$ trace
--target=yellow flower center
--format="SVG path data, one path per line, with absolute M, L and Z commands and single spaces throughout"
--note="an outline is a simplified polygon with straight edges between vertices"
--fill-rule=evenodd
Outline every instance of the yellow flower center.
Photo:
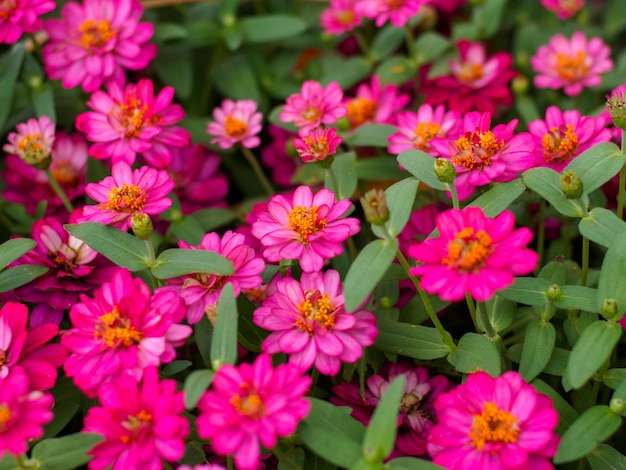
M 477 130 L 476 132 L 467 132 L 461 137 L 454 142 L 460 152 L 452 157 L 452 162 L 457 165 L 462 166 L 470 170 L 481 169 L 485 166 L 490 166 L 492 157 L 504 147 L 504 142 L 497 139 L 491 131 L 482 132 Z
M 13 414 L 6 403 L 0 403 L 0 430 L 4 430 L 7 424 L 11 418 Z
M 578 138 L 573 125 L 570 124 L 557 127 L 552 127 L 549 132 L 542 137 L 542 146 L 545 159 L 547 163 L 562 163 L 572 158 L 578 149 Z
M 317 206 L 312 206 L 308 208 L 300 206 L 295 206 L 290 212 L 288 216 L 288 227 L 299 235 L 300 241 L 302 243 L 308 243 L 308 236 L 316 233 L 323 229 L 326 225 L 326 219 L 318 219 L 318 210 Z
M 115 37 L 115 33 L 112 29 L 109 20 L 104 20 L 96 21 L 92 19 L 87 19 L 82 24 L 79 29 L 82 34 L 79 40 L 81 46 L 86 49 L 94 47 L 101 48 L 105 46 L 109 41 Z
M 330 294 L 321 294 L 318 289 L 306 292 L 304 300 L 298 306 L 300 317 L 296 319 L 295 323 L 299 330 L 306 331 L 311 334 L 313 330 L 313 322 L 329 330 L 333 328 L 335 323 L 335 308 L 330 300 Z
M 152 415 L 147 411 L 142 409 L 140 412 L 135 415 L 128 415 L 127 420 L 122 422 L 122 426 L 130 432 L 130 434 L 120 436 L 119 440 L 124 444 L 127 444 L 136 440 L 138 435 L 142 428 L 144 428 L 152 423 Z
M 448 256 L 442 259 L 442 264 L 446 265 L 452 268 L 459 269 L 467 272 L 476 270 L 484 265 L 484 261 L 490 254 L 492 250 L 492 240 L 488 233 L 483 230 L 475 231 L 470 227 L 466 227 L 456 234 L 453 241 L 448 244 Z
M 316 106 L 311 106 L 301 112 L 301 117 L 302 115 L 303 119 L 310 123 L 312 123 L 316 122 L 321 118 L 321 114 L 319 108 Z
M 590 60 L 584 51 L 579 51 L 574 54 L 561 53 L 557 53 L 556 57 L 557 57 L 556 71 L 563 80 L 569 81 L 580 78 L 586 75 L 590 68 Z
M 497 405 L 491 402 L 486 402 L 480 415 L 474 415 L 472 427 L 469 434 L 472 445 L 480 452 L 487 443 L 499 443 L 504 444 L 517 442 L 520 430 L 516 417 L 510 413 L 499 409 Z
M 50 169 L 53 176 L 56 181 L 66 186 L 74 186 L 78 179 L 78 177 L 72 165 L 68 161 L 63 160 L 53 162 Z
M 354 12 L 350 10 L 347 10 L 336 13 L 336 17 L 337 21 L 342 25 L 348 25 L 352 23 L 354 21 L 355 17 Z
M 111 188 L 108 194 L 108 202 L 99 204 L 101 209 L 119 212 L 123 212 L 134 213 L 142 210 L 147 200 L 145 191 L 137 185 L 125 183 L 118 187 Z
M 94 334 L 94 339 L 102 339 L 103 343 L 112 348 L 118 346 L 129 347 L 138 343 L 144 338 L 144 333 L 135 329 L 131 324 L 130 320 L 126 317 L 121 315 L 117 306 L 114 306 L 112 311 L 99 317 L 101 323 L 97 325 Z
M 308 136 L 303 139 L 306 144 L 309 148 L 309 152 L 313 154 L 317 160 L 324 160 L 328 155 L 329 151 L 329 147 L 328 140 L 326 136 L 322 136 L 316 139 L 312 136 Z
M 468 62 L 464 62 L 461 66 L 459 73 L 457 74 L 457 78 L 462 82 L 467 83 L 471 83 L 483 78 L 484 72 L 482 64 Z
M 130 92 L 125 95 L 124 100 L 121 104 L 120 108 L 122 115 L 122 124 L 126 130 L 124 135 L 128 139 L 138 137 L 143 127 L 152 125 L 160 120 L 160 116 L 154 116 L 150 119 L 145 118 L 148 109 L 147 105 L 137 98 L 135 92 Z
M 360 98 L 355 98 L 347 103 L 347 117 L 349 120 L 352 127 L 357 127 L 366 122 L 373 120 L 374 119 L 377 108 L 376 102 L 368 99 Z
M 245 415 L 254 419 L 258 419 L 262 417 L 265 411 L 263 402 L 259 396 L 255 391 L 251 391 L 249 394 L 242 398 L 240 395 L 234 395 L 229 402 L 239 413 Z M 246 387 L 241 388 L 248 388 L 246 383 Z
M 8 360 L 6 352 L 0 349 L 0 367 L 1 367 L 8 362 Z
M 16 0 L 0 0 L 0 19 L 5 20 L 9 19 L 12 14 L 16 8 Z
M 414 131 L 415 136 L 413 140 L 415 149 L 424 149 L 429 147 L 428 142 L 438 135 L 441 129 L 440 123 L 430 122 L 420 122 L 416 127 Z
M 247 126 L 245 122 L 234 117 L 230 115 L 228 115 L 225 120 L 225 130 L 228 135 L 233 138 L 239 138 L 245 135 L 247 131 Z

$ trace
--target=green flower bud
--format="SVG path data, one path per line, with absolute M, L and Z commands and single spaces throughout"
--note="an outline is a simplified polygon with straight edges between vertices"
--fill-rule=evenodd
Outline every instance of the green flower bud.
M 615 126 L 621 129 L 626 130 L 626 92 L 616 92 L 606 101 L 606 105 L 609 112 L 614 125 Z
M 529 87 L 529 81 L 525 76 L 519 75 L 513 79 L 511 85 L 512 89 L 515 94 L 525 94 Z
M 36 90 L 40 90 L 43 84 L 43 78 L 39 75 L 33 75 L 28 79 L 28 83 L 30 87 Z
M 383 190 L 376 188 L 370 190 L 362 197 L 360 199 L 365 215 L 367 221 L 372 224 L 377 225 L 383 225 L 389 218 L 389 213 L 386 201 L 386 197 Z
M 137 213 L 133 215 L 131 221 L 131 225 L 133 232 L 137 238 L 144 240 L 148 240 L 152 235 L 153 229 L 153 225 L 150 217 L 146 214 L 141 213 Z
M 576 199 L 582 196 L 583 190 L 583 184 L 581 179 L 574 171 L 569 171 L 562 174 L 560 178 L 560 184 L 564 195 L 569 199 Z
M 551 284 L 548 288 L 546 292 L 546 297 L 551 301 L 559 300 L 562 296 L 562 291 L 559 285 L 555 284 Z
M 381 298 L 379 302 L 382 309 L 387 310 L 391 309 L 393 306 L 394 305 L 391 298 L 386 296 L 385 296 Z
M 626 407 L 626 405 L 623 399 L 619 398 L 615 398 L 611 399 L 609 407 L 610 407 L 611 411 L 618 414 L 623 414 L 624 411 Z
M 444 158 L 437 158 L 434 162 L 434 168 L 435 174 L 439 180 L 444 183 L 452 183 L 456 176 L 456 172 L 452 163 Z
M 600 310 L 601 315 L 606 319 L 610 319 L 614 317 L 618 314 L 618 306 L 617 301 L 613 298 L 605 298 L 602 303 Z
M 349 119 L 345 116 L 340 118 L 336 121 L 335 126 L 337 130 L 339 133 L 349 131 L 351 126 Z

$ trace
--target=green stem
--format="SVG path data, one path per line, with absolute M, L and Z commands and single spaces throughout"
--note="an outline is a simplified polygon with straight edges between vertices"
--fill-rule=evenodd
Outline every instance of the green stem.
M 603 364 L 602 368 L 598 374 L 594 377 L 594 381 L 591 393 L 589 398 L 588 407 L 594 406 L 596 402 L 602 381 L 603 378 L 610 365 L 611 360 L 610 358 Z
M 70 214 L 73 212 L 74 208 L 72 204 L 69 200 L 65 192 L 56 180 L 52 174 L 49 168 L 45 170 L 45 172 L 51 186 L 54 191 L 60 198 L 65 208 Z
M 234 470 L 233 457 L 232 455 L 228 455 L 227 458 L 227 470 Z
M 454 182 L 450 183 L 448 183 L 447 186 L 451 194 L 453 206 L 454 209 L 460 210 L 460 204 L 458 196 L 458 193 Z
M 272 185 L 264 173 L 263 170 L 254 154 L 246 147 L 241 146 L 242 153 L 252 168 L 257 178 L 260 182 L 269 196 L 273 196 L 274 192 Z
M 361 51 L 365 57 L 369 60 L 371 60 L 371 52 L 369 47 L 365 38 L 362 34 L 358 29 L 353 30 L 353 35 L 358 44 Z
M 326 169 L 326 174 L 331 183 L 333 188 L 332 189 L 335 194 L 336 201 L 337 200 L 339 200 L 339 187 L 337 178 L 335 174 L 332 170 L 332 167 L 330 167 Z
M 290 469 L 297 470 L 301 469 L 300 465 L 299 465 L 290 458 L 285 455 L 280 448 L 281 447 L 277 444 L 272 451 L 272 452 L 276 457 L 279 461 L 281 467 L 285 466 Z
M 465 295 L 465 297 L 468 308 L 469 313 L 474 326 L 474 329 L 479 333 L 481 332 L 477 322 L 476 315 L 476 310 L 475 306 L 474 301 L 468 291 Z
M 310 389 L 312 390 L 316 384 L 319 378 L 319 372 L 317 368 L 315 367 L 313 367 L 311 374 L 311 378 L 312 380 Z
M 353 262 L 356 257 L 357 257 L 358 253 L 352 236 L 347 239 L 348 251 Z
M 545 217 L 546 203 L 544 199 L 541 199 L 540 203 L 538 216 L 539 216 L 538 224 L 537 245 L 537 250 L 539 257 L 538 266 L 537 270 L 543 265 L 542 261 L 544 256 L 545 246 Z
M 149 262 L 150 270 L 149 268 L 151 279 L 152 279 L 153 289 L 155 289 L 160 286 L 160 280 L 155 277 L 152 271 L 152 267 L 156 264 L 156 257 L 154 248 L 151 237 L 148 239 L 144 240 L 146 245 L 149 257 L 148 262 Z
M 490 340 L 491 339 L 495 338 L 497 334 L 493 328 L 490 321 L 487 310 L 485 302 L 478 302 L 478 308 L 485 331 Z
M 619 184 L 617 200 L 617 204 L 616 215 L 621 219 L 623 218 L 624 198 L 624 193 L 626 182 L 626 164 L 621 169 L 619 175 Z
M 412 62 L 416 62 L 417 58 L 417 52 L 415 48 L 414 41 L 413 33 L 408 23 L 405 26 L 405 39 L 409 55 Z
M 583 236 L 582 243 L 582 265 L 581 282 L 581 286 L 586 286 L 587 282 L 587 278 L 589 266 L 589 260 L 590 242 L 588 238 Z

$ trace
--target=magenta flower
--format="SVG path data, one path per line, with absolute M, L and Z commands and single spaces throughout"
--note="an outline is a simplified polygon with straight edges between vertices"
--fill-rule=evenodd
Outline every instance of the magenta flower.
M 152 366 L 146 368 L 141 383 L 130 374 L 122 375 L 114 382 L 103 384 L 98 391 L 98 396 L 102 406 L 95 406 L 90 408 L 84 420 L 84 432 L 92 432 L 104 436 L 105 440 L 96 445 L 90 452 L 94 457 L 88 464 L 88 469 L 101 470 L 108 468 L 115 470 L 134 469 L 162 469 L 162 460 L 175 461 L 182 458 L 184 454 L 185 440 L 189 433 L 189 425 L 187 420 L 182 414 L 185 409 L 183 391 L 177 391 L 176 380 L 159 380 L 157 368 Z
M 55 125 L 48 116 L 43 116 L 39 119 L 31 118 L 25 123 L 16 124 L 17 132 L 13 132 L 9 134 L 8 139 L 9 143 L 3 146 L 3 150 L 10 154 L 16 155 L 26 163 L 35 167 L 43 169 L 48 168 L 51 160 L 52 147 L 55 139 Z
M 13 44 L 21 37 L 24 32 L 29 33 L 35 33 L 42 29 L 43 23 L 41 16 L 55 9 L 56 5 L 55 1 L 51 0 L 10 0 L 2 2 L 0 6 L 0 43 L 9 44 Z
M 126 80 L 124 69 L 137 70 L 144 69 L 156 55 L 157 49 L 155 45 L 148 42 L 155 30 L 150 22 L 139 23 L 144 8 L 137 0 L 85 0 L 82 4 L 74 2 L 65 3 L 61 12 L 62 20 L 53 19 L 46 21 L 46 30 L 51 40 L 43 49 L 42 57 L 47 75 L 52 79 L 61 79 L 63 88 L 73 88 L 80 84 L 85 92 L 94 92 L 104 83 L 111 81 L 122 87 Z
M 329 83 L 324 89 L 319 82 L 311 80 L 303 82 L 300 94 L 294 94 L 288 97 L 279 117 L 282 122 L 294 122 L 294 125 L 299 128 L 299 134 L 301 137 L 305 136 L 313 129 L 323 124 L 331 125 L 338 119 L 346 115 L 346 108 L 342 102 L 343 98 L 343 93 L 338 83 L 334 82 Z
M 54 401 L 51 393 L 30 390 L 28 376 L 20 367 L 16 367 L 8 377 L 0 377 L 0 460 L 7 452 L 16 456 L 24 454 L 28 449 L 30 440 L 40 438 L 44 431 L 43 426 L 51 421 L 54 416 L 51 410 Z
M 333 128 L 325 128 L 321 126 L 309 132 L 307 136 L 303 138 L 295 138 L 293 144 L 302 161 L 306 163 L 325 160 L 326 158 L 335 154 L 337 150 L 337 146 L 341 144 L 343 138 L 336 135 L 337 131 Z
M 185 303 L 187 307 L 187 318 L 190 324 L 198 323 L 208 310 L 216 306 L 223 286 L 229 282 L 232 286 L 236 297 L 243 289 L 253 289 L 261 285 L 262 280 L 260 276 L 265 267 L 265 262 L 260 258 L 256 257 L 254 250 L 245 244 L 245 236 L 228 230 L 221 239 L 217 233 L 207 233 L 198 246 L 192 246 L 181 240 L 178 248 L 194 250 L 205 250 L 217 253 L 227 258 L 232 262 L 234 269 L 234 274 L 223 276 L 204 273 L 195 273 L 165 280 L 169 285 L 156 290 L 175 292 Z
M 177 470 L 226 470 L 226 468 L 221 465 L 217 464 L 199 464 L 192 467 L 188 465 L 182 465 L 178 467 L 177 466 Z
M 355 10 L 359 0 L 330 0 L 329 7 L 324 10 L 320 16 L 320 24 L 326 34 L 331 35 L 339 35 L 345 32 L 350 31 L 359 26 L 362 22 L 362 17 L 357 14 Z
M 559 19 L 567 19 L 573 16 L 580 10 L 584 7 L 585 0 L 541 0 L 541 5 L 547 9 L 556 13 Z
M 181 346 L 192 331 L 189 326 L 176 324 L 184 318 L 186 312 L 183 301 L 174 292 L 159 292 L 152 295 L 149 288 L 141 279 L 133 278 L 127 270 L 119 269 L 113 274 L 111 282 L 103 283 L 100 289 L 95 292 L 93 298 L 81 294 L 80 301 L 71 308 L 70 317 L 73 327 L 62 336 L 61 343 L 70 350 L 70 356 L 65 363 L 64 368 L 67 376 L 73 378 L 76 385 L 89 397 L 94 397 L 102 384 L 130 373 L 139 381 L 146 367 L 174 361 L 176 354 L 174 348 Z
M 508 84 L 517 73 L 512 68 L 513 58 L 509 52 L 499 52 L 488 58 L 483 43 L 473 43 L 464 39 L 458 42 L 459 60 L 450 60 L 450 67 L 452 75 L 442 76 L 431 79 L 425 78 L 419 92 L 425 95 L 427 103 L 432 105 L 447 104 L 448 108 L 463 113 L 473 110 L 495 114 L 498 106 L 508 106 L 514 101 Z
M 212 117 L 216 120 L 208 123 L 206 133 L 216 137 L 210 141 L 212 144 L 216 144 L 223 149 L 227 149 L 238 143 L 247 148 L 252 148 L 260 146 L 260 139 L 257 135 L 261 130 L 262 113 L 257 112 L 257 103 L 252 100 L 246 100 L 234 101 L 227 99 L 222 102 L 222 107 L 214 108 Z
M 347 111 L 347 117 L 350 123 L 352 129 L 367 123 L 390 124 L 395 123 L 395 117 L 397 112 L 409 103 L 410 97 L 405 94 L 399 94 L 399 90 L 398 86 L 391 84 L 387 84 L 382 87 L 378 76 L 374 75 L 371 79 L 370 84 L 366 83 L 361 83 L 357 89 L 356 97 L 352 98 L 346 98 L 344 101 Z
M 113 81 L 107 85 L 108 93 L 98 90 L 92 94 L 87 104 L 93 111 L 82 113 L 76 119 L 76 128 L 86 134 L 89 141 L 96 142 L 89 148 L 89 155 L 97 159 L 111 159 L 114 164 L 121 161 L 131 166 L 139 153 L 151 165 L 158 168 L 166 168 L 171 160 L 170 147 L 187 147 L 190 143 L 191 137 L 189 131 L 174 125 L 184 118 L 184 112 L 181 106 L 171 103 L 174 93 L 173 87 L 164 87 L 155 98 L 152 80 L 144 79 L 135 84 L 129 84 L 123 87 Z
M 552 37 L 547 45 L 540 46 L 535 54 L 530 60 L 533 70 L 537 74 L 534 78 L 535 87 L 556 89 L 563 88 L 565 93 L 570 96 L 576 96 L 586 87 L 598 86 L 601 82 L 601 74 L 611 71 L 613 67 L 613 63 L 610 58 L 610 49 L 600 38 L 595 37 L 588 40 L 583 32 L 576 31 L 570 40 L 559 34 Z
M 607 142 L 611 140 L 611 131 L 605 127 L 606 120 L 604 116 L 593 117 L 589 116 L 581 116 L 580 112 L 576 110 L 561 111 L 555 106 L 550 106 L 546 112 L 545 120 L 538 119 L 529 123 L 528 127 L 530 134 L 534 137 L 536 145 L 535 150 L 535 161 L 534 166 L 549 167 L 558 172 L 562 171 L 575 157 L 594 145 L 601 142 Z
M 449 139 L 435 138 L 431 140 L 431 146 L 435 152 L 452 162 L 457 173 L 455 184 L 460 200 L 464 200 L 473 194 L 476 187 L 483 186 L 493 182 L 506 182 L 515 179 L 519 174 L 532 166 L 534 162 L 534 156 L 532 152 L 534 145 L 532 136 L 526 132 L 513 135 L 514 130 L 518 123 L 517 118 L 505 125 L 497 125 L 491 130 L 491 115 L 487 113 L 470 112 L 464 115 L 460 136 L 453 136 Z
M 446 111 L 444 105 L 440 105 L 434 108 L 426 103 L 419 107 L 417 113 L 409 112 L 399 112 L 396 116 L 396 128 L 398 132 L 391 135 L 388 139 L 390 144 L 388 148 L 389 153 L 398 154 L 407 150 L 421 150 L 434 156 L 438 154 L 431 149 L 430 142 L 435 137 L 444 138 L 459 134 L 461 123 L 461 115 L 455 111 Z
M 552 469 L 550 459 L 554 456 L 560 438 L 554 431 L 560 418 L 550 398 L 537 392 L 532 386 L 524 382 L 518 372 L 510 371 L 494 379 L 484 372 L 470 374 L 465 383 L 438 397 L 434 403 L 439 423 L 432 428 L 428 440 L 428 450 L 435 464 L 451 470 L 462 470 L 471 468 L 510 469 Z
M 402 27 L 408 22 L 411 17 L 417 15 L 422 4 L 427 3 L 427 0 L 360 0 L 356 5 L 355 10 L 357 14 L 369 18 L 374 19 L 376 27 L 381 27 L 385 22 L 389 21 L 394 27 Z
M 364 347 L 372 345 L 377 334 L 376 321 L 373 314 L 360 308 L 355 312 L 350 314 L 345 311 L 343 291 L 338 271 L 330 270 L 323 274 L 317 272 L 303 273 L 300 282 L 288 277 L 278 280 L 275 293 L 264 301 L 262 307 L 255 311 L 253 319 L 258 326 L 273 332 L 262 342 L 262 350 L 270 354 L 282 353 L 289 354 L 289 362 L 304 372 L 314 365 L 319 372 L 328 375 L 338 374 L 342 362 L 355 362 L 362 356 Z
M 344 252 L 340 243 L 360 231 L 359 219 L 351 218 L 340 219 L 351 207 L 351 202 L 346 199 L 335 202 L 335 194 L 327 189 L 322 189 L 314 195 L 308 186 L 299 186 L 291 197 L 279 194 L 272 197 L 268 204 L 267 211 L 260 214 L 252 226 L 252 234 L 257 237 L 265 248 L 263 255 L 269 261 L 292 260 L 299 259 L 303 271 L 308 272 L 320 271 L 326 259 L 332 258 Z
M 273 182 L 283 187 L 292 187 L 291 179 L 296 171 L 297 165 L 293 144 L 296 134 L 270 123 L 268 130 L 272 140 L 261 148 L 260 153 L 261 160 L 263 164 L 271 173 L 271 178 Z
M 212 382 L 213 390 L 205 391 L 198 404 L 200 414 L 196 421 L 199 436 L 205 439 L 211 439 L 214 450 L 221 455 L 233 454 L 236 467 L 241 470 L 256 470 L 260 462 L 260 445 L 269 450 L 275 447 L 279 437 L 286 437 L 295 432 L 299 422 L 307 416 L 311 404 L 303 397 L 311 385 L 311 379 L 307 376 L 301 376 L 298 370 L 290 364 L 282 364 L 273 369 L 270 356 L 263 354 L 256 358 L 253 364 L 242 364 L 238 367 L 227 364 L 220 367 Z
M 158 170 L 145 166 L 132 170 L 127 163 L 121 161 L 113 165 L 112 176 L 106 177 L 98 183 L 91 183 L 86 186 L 86 193 L 99 204 L 84 207 L 82 216 L 77 222 L 91 221 L 99 222 L 122 229 L 131 226 L 131 219 L 134 214 L 160 214 L 171 206 L 172 200 L 166 197 L 175 186 L 168 173 L 164 170 Z
M 495 218 L 487 218 L 479 207 L 468 207 L 462 210 L 453 209 L 440 213 L 437 217 L 437 226 L 440 236 L 436 238 L 431 238 L 410 248 L 409 255 L 420 263 L 409 271 L 412 276 L 421 276 L 420 285 L 429 294 L 438 294 L 441 299 L 448 301 L 462 300 L 468 291 L 475 300 L 482 301 L 489 300 L 497 290 L 504 289 L 512 284 L 516 275 L 524 275 L 534 271 L 538 261 L 538 254 L 525 247 L 532 238 L 532 231 L 526 227 L 514 229 L 515 215 L 507 209 Z

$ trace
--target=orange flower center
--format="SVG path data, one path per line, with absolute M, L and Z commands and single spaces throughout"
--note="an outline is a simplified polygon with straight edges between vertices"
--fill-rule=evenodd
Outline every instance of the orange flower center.
M 476 132 L 467 132 L 461 137 L 454 142 L 460 152 L 452 157 L 452 162 L 457 165 L 464 167 L 470 170 L 481 169 L 485 166 L 491 165 L 491 158 L 504 147 L 504 142 L 497 139 L 491 131 L 482 132 L 477 130 Z
M 295 206 L 290 212 L 288 216 L 288 225 L 289 229 L 294 230 L 299 236 L 301 243 L 308 243 L 308 236 L 316 233 L 323 229 L 326 225 L 326 219 L 318 219 L 318 210 L 317 206 L 312 206 L 308 208 L 300 206 Z
M 66 161 L 63 160 L 59 161 L 55 161 L 51 166 L 51 172 L 55 180 L 60 183 L 66 186 L 74 186 L 78 178 L 76 173 L 72 165 Z
M 251 391 L 249 394 L 242 398 L 240 395 L 234 395 L 229 402 L 239 413 L 245 415 L 254 419 L 258 419 L 262 417 L 265 411 L 263 402 L 259 396 L 255 391 Z M 241 388 L 248 388 L 247 384 L 243 384 L 247 386 Z
M 353 11 L 349 10 L 345 10 L 337 13 L 336 16 L 337 21 L 342 25 L 350 25 L 354 20 L 355 19 L 355 15 Z
M 385 2 L 390 8 L 391 9 L 398 9 L 402 7 L 403 7 L 406 2 L 406 0 L 385 0 Z
M 225 120 L 225 130 L 228 135 L 233 138 L 239 138 L 245 135 L 247 131 L 247 126 L 245 122 L 230 115 L 228 115 Z
M 115 37 L 115 33 L 111 28 L 111 23 L 107 20 L 96 21 L 92 19 L 87 19 L 82 24 L 78 30 L 82 33 L 79 40 L 80 44 L 83 48 L 88 49 L 93 47 L 100 48 L 104 47 L 109 41 Z
M 313 154 L 317 160 L 324 160 L 328 155 L 329 151 L 329 147 L 328 140 L 326 136 L 322 136 L 316 139 L 312 136 L 308 136 L 303 139 L 309 148 L 309 152 Z
M 472 427 L 469 435 L 472 445 L 480 452 L 487 443 L 496 443 L 505 444 L 517 442 L 520 430 L 517 419 L 513 414 L 499 409 L 497 405 L 491 402 L 486 402 L 481 414 L 474 415 Z
M 111 188 L 108 194 L 109 202 L 99 204 L 101 209 L 119 212 L 123 212 L 134 213 L 142 210 L 147 200 L 145 191 L 137 185 L 125 183 L 118 187 Z
M 301 115 L 304 120 L 310 123 L 314 123 L 318 121 L 321 117 L 320 109 L 316 106 L 311 106 L 301 112 Z
M 41 135 L 38 133 L 34 134 L 27 134 L 21 138 L 17 145 L 18 150 L 23 153 L 28 154 L 33 154 L 41 152 L 43 150 L 43 146 L 41 140 Z
M 102 339 L 103 343 L 112 348 L 118 346 L 129 347 L 138 343 L 144 338 L 144 333 L 135 329 L 131 324 L 130 320 L 126 317 L 121 315 L 117 306 L 114 306 L 112 311 L 99 317 L 101 323 L 97 325 L 94 334 L 94 339 Z
M 0 403 L 0 430 L 4 430 L 6 425 L 9 421 L 11 418 L 13 414 L 6 403 Z
M 73 272 L 77 265 L 72 262 L 74 258 L 68 259 L 63 253 L 56 251 L 49 250 L 47 253 L 47 258 L 49 259 L 57 265 L 58 269 L 68 274 Z
M 482 64 L 476 63 L 466 62 L 462 64 L 457 77 L 461 82 L 466 83 L 472 83 L 482 78 L 484 74 L 484 72 Z
M 119 440 L 124 444 L 127 444 L 136 440 L 140 431 L 151 424 L 153 419 L 151 414 L 147 411 L 142 409 L 137 415 L 129 415 L 126 421 L 122 422 L 122 426 L 130 432 L 130 434 L 120 436 Z
M 0 19 L 5 20 L 7 20 L 12 14 L 16 8 L 16 0 L 0 0 Z
M 137 98 L 135 92 L 125 94 L 124 100 L 120 106 L 122 117 L 122 124 L 126 130 L 125 133 L 125 137 L 128 138 L 138 137 L 143 127 L 152 125 L 160 119 L 160 116 L 146 117 L 148 109 L 147 105 Z
M 574 54 L 560 53 L 556 53 L 557 60 L 556 71 L 561 78 L 568 81 L 578 79 L 586 75 L 590 68 L 589 64 L 590 60 L 584 51 L 579 51 Z
M 358 127 L 364 123 L 374 119 L 377 108 L 376 102 L 365 98 L 355 98 L 347 103 L 347 117 L 349 120 L 352 127 Z
M 333 328 L 335 323 L 335 308 L 330 300 L 330 294 L 321 294 L 319 290 L 313 290 L 307 292 L 304 299 L 298 306 L 300 317 L 296 319 L 295 325 L 302 331 L 306 331 L 311 334 L 313 330 L 313 322 L 329 330 Z
M 559 4 L 559 8 L 565 11 L 571 15 L 575 13 L 580 9 L 580 5 L 578 0 L 560 0 Z
M 475 231 L 470 227 L 466 227 L 456 234 L 454 240 L 448 244 L 448 256 L 442 259 L 442 264 L 446 265 L 452 268 L 459 269 L 466 272 L 475 271 L 483 265 L 485 260 L 490 254 L 492 250 L 492 240 L 488 233 L 483 230 Z
M 0 367 L 7 363 L 7 356 L 6 352 L 0 349 Z
M 547 163 L 562 163 L 572 158 L 575 154 L 578 148 L 578 138 L 573 125 L 567 124 L 551 128 L 549 133 L 545 134 L 542 138 L 542 143 L 543 153 Z
M 416 127 L 414 131 L 415 136 L 413 140 L 415 149 L 421 149 L 428 148 L 428 142 L 438 135 L 438 134 L 441 129 L 440 123 L 430 122 L 420 122 Z

